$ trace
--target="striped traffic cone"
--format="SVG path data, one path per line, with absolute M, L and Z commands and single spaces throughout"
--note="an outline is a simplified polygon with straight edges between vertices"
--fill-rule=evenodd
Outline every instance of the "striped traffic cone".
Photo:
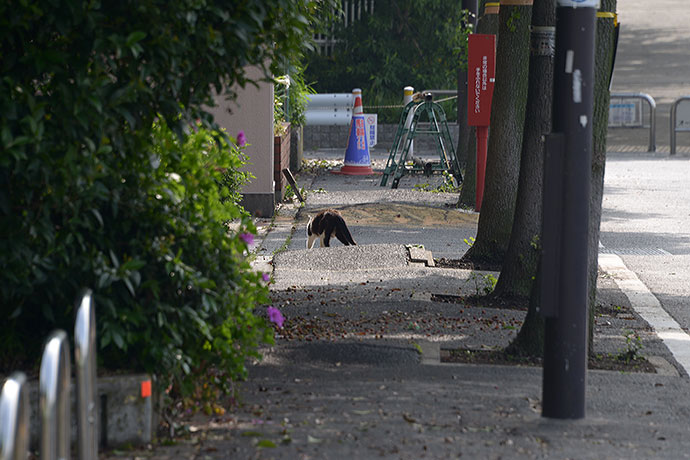
M 362 104 L 361 93 L 361 89 L 353 89 L 353 95 L 355 99 L 353 113 L 350 125 L 348 144 L 345 154 L 344 165 L 339 171 L 332 171 L 332 173 L 350 175 L 370 175 L 375 174 L 371 166 L 369 150 L 369 144 Z

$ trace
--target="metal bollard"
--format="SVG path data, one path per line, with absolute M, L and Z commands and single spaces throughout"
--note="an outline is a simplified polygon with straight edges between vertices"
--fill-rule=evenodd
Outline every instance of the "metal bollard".
M 92 460 L 98 458 L 97 429 L 96 382 L 96 341 L 95 308 L 91 289 L 84 289 L 78 298 L 76 306 L 77 312 L 74 334 L 75 338 L 75 363 L 77 380 L 78 446 L 79 460 Z
M 26 385 L 26 376 L 21 372 L 15 372 L 4 383 L 0 397 L 0 460 L 24 460 L 28 458 L 29 433 L 29 412 L 28 389 Z
M 676 141 L 676 133 L 679 131 L 690 131 L 690 127 L 683 127 L 679 128 L 677 125 L 677 117 L 678 105 L 683 102 L 687 102 L 690 101 L 690 96 L 682 96 L 674 101 L 671 108 L 670 119 L 670 155 L 675 155 L 676 153 L 677 142 Z
M 69 343 L 65 331 L 58 330 L 52 333 L 45 345 L 41 362 L 39 382 L 39 402 L 41 422 L 41 433 L 40 450 L 42 460 L 63 460 L 70 459 L 70 362 Z

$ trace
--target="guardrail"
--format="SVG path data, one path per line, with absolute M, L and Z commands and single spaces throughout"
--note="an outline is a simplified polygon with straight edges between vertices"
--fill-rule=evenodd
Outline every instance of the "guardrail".
M 39 380 L 39 408 L 41 427 L 40 451 L 42 459 L 70 459 L 70 369 L 69 344 L 66 332 L 59 330 L 52 333 L 45 345 L 41 361 Z M 77 301 L 77 317 L 75 327 L 75 362 L 77 371 L 78 431 L 79 460 L 97 460 L 95 387 L 96 383 L 95 338 L 95 315 L 91 290 L 83 290 Z M 0 397 L 0 460 L 23 460 L 28 458 L 29 436 L 29 402 L 25 375 L 21 372 L 15 372 L 4 383 Z
M 3 386 L 0 396 L 0 460 L 23 460 L 28 458 L 29 438 L 29 408 L 28 391 L 25 375 L 21 372 L 15 372 L 8 378 Z
M 352 112 L 354 101 L 354 97 L 352 93 L 332 93 L 328 94 L 318 94 L 310 95 L 305 114 L 306 125 L 349 125 L 352 117 Z
M 678 107 L 680 103 L 690 100 L 690 96 L 683 96 L 675 100 L 671 108 L 670 121 L 670 155 L 676 155 L 676 132 L 690 131 L 690 112 L 681 117 L 680 124 L 678 121 Z
M 649 139 L 648 152 L 656 152 L 656 102 L 651 95 L 644 93 L 611 93 L 610 99 L 638 99 L 644 101 L 646 101 L 649 107 Z M 615 127 L 619 125 L 611 125 L 611 119 L 609 119 L 609 127 Z M 646 127 L 643 124 L 642 127 Z

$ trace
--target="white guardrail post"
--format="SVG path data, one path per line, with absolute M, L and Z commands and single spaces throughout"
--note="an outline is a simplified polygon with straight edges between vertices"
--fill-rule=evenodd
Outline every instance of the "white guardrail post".
M 681 110 L 680 118 L 678 115 L 678 106 L 683 102 L 690 101 L 690 96 L 683 96 L 675 100 L 671 108 L 670 121 L 670 155 L 675 155 L 677 146 L 676 141 L 676 133 L 680 131 L 690 131 L 690 105 L 686 104 L 689 109 Z
M 40 367 L 39 388 L 39 400 L 41 423 L 41 432 L 40 451 L 42 460 L 61 460 L 70 458 L 70 362 L 69 343 L 65 331 L 58 330 L 52 333 L 45 345 Z
M 646 101 L 649 107 L 649 139 L 648 152 L 656 152 L 656 103 L 653 97 L 645 93 L 611 93 L 610 98 L 611 100 L 616 99 L 637 99 Z
M 15 372 L 4 383 L 0 397 L 0 460 L 24 460 L 28 458 L 29 438 L 29 408 L 28 391 L 25 375 L 21 372 Z
M 75 342 L 75 361 L 77 381 L 78 441 L 78 452 L 80 460 L 96 459 L 98 456 L 96 386 L 96 333 L 95 310 L 92 291 L 86 288 L 77 299 L 77 313 L 74 332 Z

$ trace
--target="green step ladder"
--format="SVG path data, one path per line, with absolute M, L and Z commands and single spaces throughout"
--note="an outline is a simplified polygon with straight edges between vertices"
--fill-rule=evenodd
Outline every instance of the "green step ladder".
M 461 169 L 455 151 L 452 138 L 449 131 L 444 110 L 441 106 L 433 101 L 433 95 L 429 93 L 424 93 L 424 101 L 408 103 L 403 110 L 398 127 L 382 178 L 380 186 L 386 186 L 389 177 L 393 176 L 391 188 L 397 188 L 400 180 L 405 174 L 418 173 L 423 173 L 429 176 L 435 172 L 446 171 L 454 177 L 458 185 L 462 182 Z M 409 151 L 413 140 L 421 135 L 429 135 L 435 138 L 435 144 L 440 162 L 424 162 L 412 156 Z M 408 117 L 412 118 L 408 124 Z

